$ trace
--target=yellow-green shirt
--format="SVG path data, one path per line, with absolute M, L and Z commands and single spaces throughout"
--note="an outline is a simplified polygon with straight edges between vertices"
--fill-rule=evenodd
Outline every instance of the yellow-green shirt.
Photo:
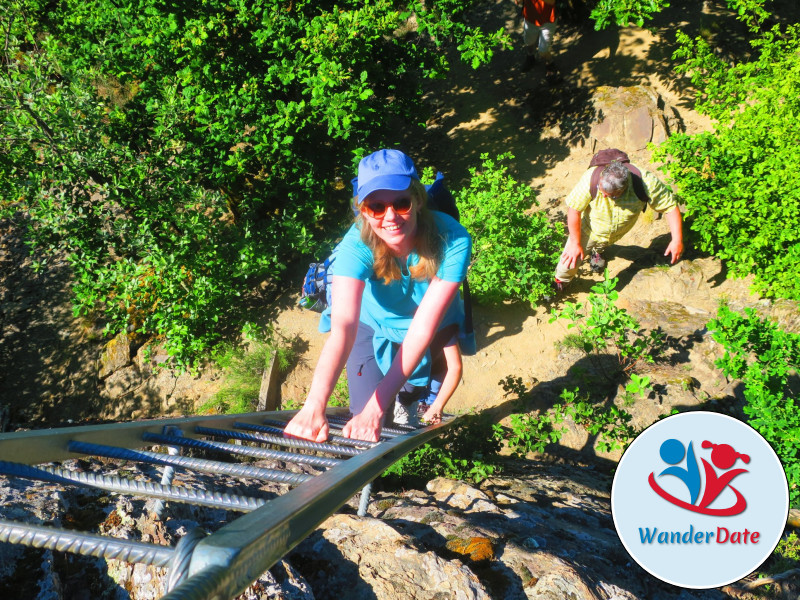
M 583 214 L 582 230 L 590 233 L 591 238 L 596 243 L 612 244 L 624 236 L 634 225 L 644 206 L 642 201 L 637 197 L 629 173 L 627 189 L 621 197 L 616 199 L 608 198 L 598 185 L 596 197 L 593 199 L 590 194 L 590 180 L 595 167 L 591 167 L 584 174 L 565 200 L 567 206 Z M 640 169 L 645 189 L 650 198 L 649 204 L 654 211 L 665 212 L 677 206 L 677 201 L 671 190 L 656 177 L 647 171 Z M 588 243 L 589 239 L 585 239 L 583 243 Z

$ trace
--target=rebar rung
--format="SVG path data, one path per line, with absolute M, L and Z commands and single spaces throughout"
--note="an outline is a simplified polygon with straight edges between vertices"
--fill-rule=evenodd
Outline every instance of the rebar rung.
M 341 463 L 342 459 L 309 455 L 257 447 L 235 445 L 223 442 L 180 437 L 160 434 L 144 433 L 142 437 L 144 441 L 156 442 L 162 444 L 185 447 L 217 452 L 224 452 L 236 455 L 249 456 L 262 459 L 273 459 L 300 464 L 306 464 L 319 467 L 332 467 Z
M 104 445 L 73 441 L 68 444 L 70 450 L 80 454 L 89 454 L 106 457 L 180 467 L 198 471 L 241 477 L 245 477 L 293 485 L 298 485 L 314 477 L 304 473 L 293 473 L 242 465 L 181 456 L 172 456 L 141 450 L 132 450 Z
M 0 460 L 0 473 L 31 479 L 71 485 L 77 484 L 109 491 L 159 498 L 217 508 L 222 508 L 244 512 L 248 512 L 266 504 L 265 499 L 201 491 L 185 487 L 165 486 L 150 482 L 140 482 L 117 477 L 106 477 L 92 473 L 75 473 L 64 469 L 49 467 L 38 468 Z
M 92 534 L 61 530 L 43 526 L 0 520 L 0 542 L 19 544 L 31 547 L 72 553 L 81 555 L 163 567 L 168 567 L 174 555 L 174 549 L 159 545 L 107 537 Z
M 333 444 L 312 442 L 300 439 L 257 433 L 246 433 L 238 431 L 201 427 L 197 427 L 194 433 L 248 441 L 281 445 L 310 451 L 331 453 L 350 457 L 359 455 L 362 451 L 352 447 L 337 446 Z

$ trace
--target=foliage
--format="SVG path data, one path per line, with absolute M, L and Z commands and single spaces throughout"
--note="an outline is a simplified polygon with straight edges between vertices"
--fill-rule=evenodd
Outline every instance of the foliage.
M 327 184 L 347 176 L 365 148 L 397 140 L 397 124 L 421 122 L 421 79 L 443 75 L 448 67 L 441 44 L 455 39 L 465 59 L 476 65 L 490 59 L 494 48 L 508 43 L 504 32 L 489 33 L 465 25 L 462 18 L 474 1 L 412 1 L 404 6 L 387 0 L 365 3 L 358 1 L 209 0 L 189 4 L 140 1 L 12 0 L 0 18 L 5 37 L 0 83 L 3 134 L 0 143 L 0 215 L 22 210 L 31 216 L 30 244 L 67 255 L 75 273 L 75 310 L 104 314 L 109 335 L 131 330 L 161 338 L 176 363 L 186 365 L 218 339 L 224 328 L 237 329 L 246 318 L 245 294 L 259 283 L 276 281 L 289 262 L 312 250 L 327 221 L 347 213 L 345 194 Z
M 790 569 L 797 568 L 800 566 L 800 536 L 795 532 L 791 532 L 780 540 L 771 556 L 768 565 L 767 574 L 773 574 L 782 573 Z
M 751 41 L 757 55 L 754 60 L 731 65 L 717 57 L 703 39 L 692 40 L 678 31 L 680 46 L 674 57 L 685 60 L 677 71 L 689 74 L 702 95 L 696 109 L 717 121 L 714 130 L 694 135 L 676 134 L 655 150 L 654 160 L 668 161 L 664 168 L 670 174 L 686 204 L 687 220 L 697 234 L 699 247 L 722 259 L 733 276 L 742 277 L 753 274 L 755 291 L 765 296 L 800 299 L 800 280 L 795 275 L 800 258 L 800 171 L 794 167 L 800 160 L 800 119 L 800 25 L 793 25 L 781 30 L 778 26 Z
M 201 414 L 234 414 L 250 412 L 256 410 L 264 372 L 268 367 L 274 354 L 277 367 L 280 371 L 286 371 L 295 359 L 295 354 L 285 339 L 272 329 L 268 329 L 262 333 L 257 332 L 251 335 L 248 345 L 220 344 L 213 353 L 215 366 L 223 372 L 223 383 L 219 391 L 196 410 Z
M 726 305 L 719 308 L 717 318 L 707 323 L 716 341 L 724 346 L 725 355 L 715 363 L 726 376 L 742 380 L 745 386 L 744 395 L 747 402 L 743 409 L 748 418 L 748 423 L 768 441 L 783 464 L 789 484 L 791 501 L 794 506 L 800 505 L 800 407 L 788 385 L 790 375 L 797 376 L 800 352 L 800 335 L 783 331 L 775 322 L 759 317 L 753 309 L 745 309 L 744 314 L 730 310 Z
M 758 31 L 763 23 L 771 14 L 763 6 L 771 0 L 726 0 L 727 5 L 736 12 L 737 18 L 746 24 L 751 31 Z
M 603 281 L 593 286 L 584 307 L 576 303 L 566 302 L 562 310 L 554 309 L 550 322 L 563 318 L 569 320 L 568 328 L 578 328 L 577 337 L 569 343 L 579 346 L 593 362 L 603 368 L 598 356 L 610 350 L 617 355 L 619 370 L 607 376 L 611 381 L 621 373 L 628 375 L 637 363 L 642 362 L 652 363 L 657 355 L 663 350 L 665 341 L 660 331 L 656 330 L 646 333 L 641 330 L 638 321 L 625 310 L 614 305 L 619 295 L 615 289 L 618 278 L 609 279 L 607 269 Z
M 595 21 L 595 30 L 601 30 L 613 24 L 621 27 L 632 25 L 643 26 L 646 20 L 651 20 L 655 14 L 670 6 L 668 0 L 598 0 L 596 6 L 591 10 L 590 18 Z
M 544 452 L 547 446 L 560 440 L 565 430 L 559 426 L 567 418 L 571 418 L 575 424 L 582 427 L 592 436 L 596 436 L 595 448 L 601 452 L 608 452 L 619 449 L 624 449 L 637 433 L 630 423 L 633 415 L 613 405 L 606 407 L 591 401 L 588 396 L 581 396 L 579 388 L 573 390 L 563 389 L 560 397 L 564 404 L 556 403 L 548 410 L 534 414 L 511 414 L 510 419 L 510 430 L 506 440 L 513 456 L 524 457 L 530 452 Z
M 335 407 L 349 407 L 349 391 L 346 374 L 344 371 L 340 376 L 329 399 L 328 406 Z
M 597 438 L 595 448 L 601 452 L 609 452 L 619 449 L 624 449 L 636 434 L 636 430 L 629 424 L 633 416 L 626 411 L 613 405 L 605 407 L 588 401 L 588 397 L 581 401 L 578 387 L 574 391 L 563 390 L 561 396 L 565 403 L 563 407 L 557 404 L 552 409 L 556 411 L 562 410 L 573 419 L 576 424 L 584 427 L 589 434 Z
M 634 404 L 637 399 L 641 399 L 645 398 L 654 391 L 650 384 L 650 377 L 646 376 L 640 376 L 635 373 L 630 373 L 630 381 L 626 384 L 623 399 L 623 404 L 626 406 L 630 406 Z
M 508 164 L 514 157 L 508 152 L 491 160 L 485 152 L 481 157 L 482 165 L 480 169 L 470 168 L 471 178 L 468 185 L 455 193 L 461 222 L 473 237 L 473 257 L 468 277 L 470 288 L 477 298 L 489 302 L 508 300 L 522 300 L 533 304 L 550 290 L 552 277 L 563 242 L 563 226 L 559 223 L 551 223 L 545 212 L 531 212 L 532 205 L 538 205 L 528 185 L 518 182 L 508 172 Z
M 542 453 L 549 444 L 558 442 L 565 431 L 557 426 L 565 419 L 560 405 L 555 405 L 551 410 L 537 414 L 513 414 L 509 416 L 510 426 L 510 432 L 507 438 L 507 442 L 512 455 L 523 458 L 530 452 Z
M 486 413 L 463 416 L 443 434 L 431 442 L 413 451 L 387 469 L 383 476 L 392 479 L 419 479 L 428 480 L 438 476 L 479 482 L 500 471 L 499 454 L 502 437 L 502 429 L 498 424 L 493 424 Z
M 667 0 L 596 0 L 596 4 L 591 11 L 590 18 L 595 22 L 594 26 L 596 30 L 601 30 L 613 25 L 621 27 L 636 25 L 641 27 L 655 15 L 671 5 Z M 763 6 L 770 0 L 725 0 L 729 8 L 736 12 L 737 18 L 743 22 L 753 31 L 757 31 L 761 25 L 770 14 Z

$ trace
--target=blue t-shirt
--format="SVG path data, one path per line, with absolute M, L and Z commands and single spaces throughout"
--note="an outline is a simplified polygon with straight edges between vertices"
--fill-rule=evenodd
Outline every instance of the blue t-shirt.
M 331 269 L 333 274 L 362 280 L 366 283 L 361 306 L 360 321 L 372 328 L 375 332 L 374 344 L 379 367 L 386 373 L 394 357 L 395 349 L 392 344 L 400 344 L 405 336 L 416 311 L 430 284 L 429 280 L 417 280 L 411 277 L 408 268 L 419 263 L 419 256 L 412 251 L 405 265 L 401 267 L 401 279 L 385 284 L 382 278 L 376 278 L 374 274 L 372 250 L 362 242 L 359 227 L 354 224 L 337 247 Z M 443 240 L 443 257 L 436 276 L 445 281 L 460 282 L 465 279 L 471 256 L 471 237 L 464 227 L 450 216 L 438 211 L 433 211 L 434 222 Z M 455 323 L 462 325 L 464 318 L 463 301 L 458 296 L 448 309 L 439 328 Z M 426 385 L 429 372 L 429 357 L 427 355 L 409 380 L 413 385 Z M 320 324 L 320 331 L 330 331 L 330 316 L 329 309 L 323 314 Z

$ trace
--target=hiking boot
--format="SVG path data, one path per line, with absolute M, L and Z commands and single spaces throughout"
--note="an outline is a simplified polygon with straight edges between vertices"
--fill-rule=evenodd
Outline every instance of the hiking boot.
M 521 72 L 528 72 L 534 67 L 536 63 L 536 59 L 535 55 L 528 55 L 524 61 L 521 68 Z
M 607 262 L 601 255 L 599 252 L 593 250 L 591 255 L 590 262 L 590 267 L 592 272 L 601 274 L 604 272 Z
M 563 282 L 556 278 L 554 278 L 552 285 L 552 293 L 543 295 L 542 299 L 546 302 L 551 302 L 552 300 L 566 289 L 570 282 Z
M 554 64 L 550 63 L 546 64 L 545 76 L 545 80 L 550 84 L 554 84 L 559 83 L 563 81 L 563 77 L 560 72 Z
M 400 402 L 399 398 L 394 405 L 393 423 L 397 425 L 404 425 L 415 428 L 420 426 L 420 421 L 418 412 L 419 406 L 419 401 L 415 400 L 409 403 Z

